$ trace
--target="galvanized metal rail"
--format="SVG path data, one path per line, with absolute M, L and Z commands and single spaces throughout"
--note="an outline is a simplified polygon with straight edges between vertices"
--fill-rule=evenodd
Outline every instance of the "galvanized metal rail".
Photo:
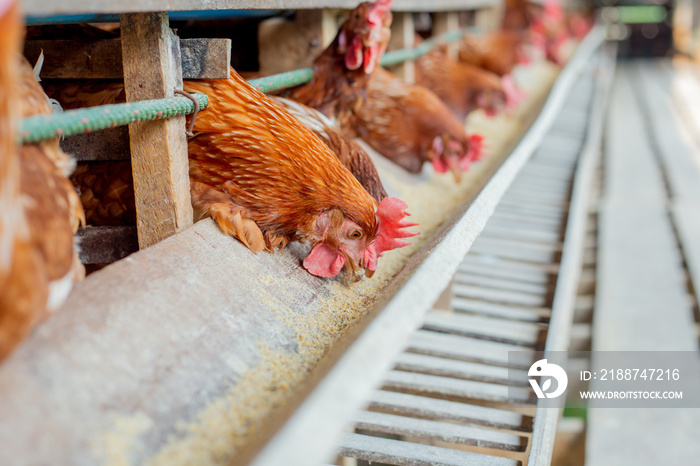
M 355 414 L 352 433 L 346 434 L 339 443 L 338 456 L 398 465 L 488 465 L 549 464 L 559 410 L 535 408 L 531 387 L 508 387 L 508 351 L 532 349 L 567 350 L 585 235 L 588 196 L 600 150 L 602 118 L 615 56 L 605 48 L 578 81 L 539 148 L 509 188 L 485 228 L 454 276 L 450 309 L 434 309 L 427 314 L 422 327 L 413 334 L 404 352 L 395 360 L 393 369 L 385 374 L 380 388 L 371 395 L 367 408 Z

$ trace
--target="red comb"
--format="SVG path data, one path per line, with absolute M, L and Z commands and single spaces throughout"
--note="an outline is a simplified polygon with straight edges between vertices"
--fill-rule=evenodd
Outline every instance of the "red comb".
M 526 97 L 526 93 L 519 88 L 517 86 L 511 75 L 504 75 L 501 79 L 502 88 L 505 94 L 506 100 L 506 107 L 510 109 L 517 107 Z
M 418 232 L 414 232 L 406 231 L 405 228 L 416 226 L 419 224 L 406 221 L 405 217 L 410 215 L 404 210 L 408 207 L 404 202 L 396 198 L 387 197 L 381 201 L 376 212 L 376 216 L 378 223 L 378 233 L 373 242 L 369 245 L 365 251 L 365 267 L 370 270 L 375 270 L 378 257 L 381 257 L 383 252 L 409 245 L 409 243 L 400 239 L 418 235 Z

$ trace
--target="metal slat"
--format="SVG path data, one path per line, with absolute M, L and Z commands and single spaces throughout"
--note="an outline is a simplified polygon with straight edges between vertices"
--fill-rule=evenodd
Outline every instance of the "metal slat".
M 527 439 L 518 435 L 469 426 L 463 426 L 455 424 L 431 420 L 420 419 L 383 413 L 361 411 L 356 414 L 354 421 L 356 429 L 365 433 L 378 433 L 400 435 L 415 438 L 433 440 L 444 442 L 513 451 L 525 451 Z
M 496 318 L 472 316 L 442 311 L 433 311 L 427 314 L 423 328 L 430 330 L 465 336 L 525 346 L 536 346 L 545 327 L 541 324 L 520 322 L 509 322 Z
M 525 272 L 527 273 L 531 272 L 538 273 L 536 272 L 558 273 L 559 265 L 555 263 L 546 264 L 534 263 L 530 263 L 507 259 L 497 257 L 493 255 L 481 254 L 471 254 L 464 260 L 473 260 L 497 264 L 506 269 Z
M 345 434 L 340 441 L 339 455 L 353 457 L 367 461 L 385 463 L 402 466 L 463 466 L 467 464 L 477 466 L 520 466 L 520 462 L 515 460 L 419 444 L 356 434 Z
M 455 359 L 488 363 L 505 367 L 508 365 L 508 351 L 524 351 L 529 349 L 523 346 L 482 340 L 474 338 L 454 335 L 424 330 L 418 330 L 412 336 L 407 345 L 408 351 L 424 354 L 430 354 Z
M 510 430 L 526 432 L 531 431 L 533 420 L 531 416 L 505 410 L 427 397 L 416 395 L 378 390 L 371 397 L 369 405 L 371 409 L 425 418 L 446 420 Z
M 446 377 L 392 370 L 387 373 L 382 385 L 383 389 L 406 391 L 434 396 L 452 397 L 505 403 L 509 401 L 526 404 L 534 403 L 531 388 L 517 387 L 508 387 L 504 385 L 450 378 Z
M 483 364 L 456 360 L 422 354 L 410 353 L 403 353 L 395 360 L 395 369 L 406 372 L 413 372 L 469 380 L 501 384 L 508 384 L 509 369 L 488 364 Z M 510 369 L 518 375 L 517 380 L 525 380 L 527 377 L 524 371 Z
M 469 285 L 459 284 L 454 284 L 453 289 L 455 296 L 459 297 L 477 299 L 498 303 L 515 305 L 518 306 L 543 307 L 547 305 L 547 300 L 546 296 L 541 296 L 519 292 L 512 291 L 498 290 Z
M 516 248 L 521 248 L 526 251 L 529 251 L 550 254 L 561 250 L 561 242 L 545 244 L 521 240 L 501 239 L 495 239 L 481 236 L 477 243 L 482 243 L 491 246 L 500 245 L 515 249 Z
M 501 237 L 516 240 L 520 240 L 532 242 L 539 242 L 545 244 L 559 243 L 560 239 L 560 235 L 556 232 L 549 232 L 529 230 L 516 230 L 496 225 L 489 224 L 482 233 L 482 238 L 485 234 L 488 237 Z
M 477 274 L 481 276 L 507 280 L 511 280 L 515 283 L 520 283 L 544 286 L 549 286 L 551 274 L 547 272 L 537 271 L 522 271 L 514 270 L 504 267 L 500 267 L 498 263 L 494 261 L 465 261 L 459 266 L 458 273 L 461 274 L 473 275 Z
M 549 292 L 549 288 L 546 283 L 530 283 L 503 278 L 496 278 L 492 276 L 487 276 L 477 273 L 470 273 L 460 270 L 454 277 L 455 283 L 475 285 L 491 288 L 516 291 L 533 294 L 545 295 Z
M 455 311 L 476 314 L 480 314 L 507 319 L 532 322 L 539 322 L 548 321 L 550 314 L 550 309 L 543 307 L 534 307 L 506 305 L 466 298 L 454 297 L 451 302 L 451 306 Z

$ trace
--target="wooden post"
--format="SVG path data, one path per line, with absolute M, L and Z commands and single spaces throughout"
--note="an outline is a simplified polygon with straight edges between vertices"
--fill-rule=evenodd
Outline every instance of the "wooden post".
M 389 51 L 393 50 L 413 47 L 414 43 L 415 30 L 413 19 L 413 14 L 409 12 L 393 12 L 393 20 L 391 28 L 391 37 L 388 48 Z M 415 79 L 414 65 L 413 61 L 408 61 L 390 68 L 392 72 L 407 82 L 414 83 Z
M 136 203 L 139 246 L 144 248 L 156 243 L 191 225 L 193 221 L 189 187 L 187 140 L 185 133 L 185 116 L 161 120 L 129 124 L 130 143 Z M 128 101 L 173 97 L 175 88 L 183 88 L 179 42 L 170 29 L 167 13 L 126 14 L 120 15 L 125 90 Z
M 432 32 L 434 36 L 440 35 L 450 31 L 459 29 L 459 13 L 451 11 L 452 12 L 437 12 L 434 14 Z M 453 42 L 447 45 L 448 58 L 457 59 L 458 51 L 458 42 Z
M 494 30 L 500 22 L 500 18 L 502 17 L 502 8 L 496 7 L 491 8 L 486 8 L 475 11 L 475 16 L 474 25 L 484 31 Z

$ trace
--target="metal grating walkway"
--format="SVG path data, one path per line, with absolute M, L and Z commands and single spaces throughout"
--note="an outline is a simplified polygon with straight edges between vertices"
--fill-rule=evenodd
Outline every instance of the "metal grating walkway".
M 428 313 L 422 327 L 412 335 L 405 350 L 395 361 L 393 369 L 386 374 L 379 390 L 374 392 L 365 410 L 355 413 L 353 432 L 343 436 L 338 449 L 339 464 L 432 465 L 515 465 L 527 462 L 535 429 L 536 406 L 529 386 L 516 387 L 511 393 L 521 404 L 508 406 L 508 350 L 544 349 L 559 271 L 573 183 L 579 158 L 586 142 L 594 97 L 601 86 L 596 85 L 596 63 L 603 59 L 600 51 L 572 91 L 564 107 L 539 148 L 510 187 L 480 236 L 454 276 L 449 299 Z

